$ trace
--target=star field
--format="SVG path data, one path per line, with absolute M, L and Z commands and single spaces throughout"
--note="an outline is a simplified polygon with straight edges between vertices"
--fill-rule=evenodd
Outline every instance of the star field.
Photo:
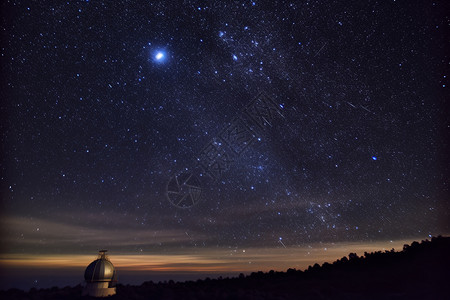
M 137 2 L 123 1 L 106 2 L 92 1 L 45 2 L 5 1 L 2 6 L 1 82 L 2 138 L 1 178 L 3 233 L 6 253 L 90 253 L 97 247 L 109 247 L 118 253 L 157 252 L 196 248 L 243 249 L 248 247 L 289 248 L 319 243 L 356 242 L 426 237 L 448 232 L 448 111 L 446 107 L 449 58 L 445 33 L 449 24 L 446 1 L 413 3 L 402 1 L 369 1 L 347 4 L 336 1 L 185 1 L 177 6 L 164 1 Z M 229 152 L 239 144 L 219 145 L 232 160 L 216 180 L 208 179 L 207 171 L 198 169 L 198 158 L 211 141 L 224 143 L 221 133 L 242 118 L 249 144 L 235 153 Z M 180 208 L 170 203 L 166 194 L 170 179 L 184 171 L 193 171 L 200 177 L 201 200 L 190 208 Z M 248 125 L 253 115 L 244 111 L 261 94 L 273 103 L 274 116 L 261 127 Z M 92 231 L 108 236 L 123 233 L 121 237 L 96 239 Z

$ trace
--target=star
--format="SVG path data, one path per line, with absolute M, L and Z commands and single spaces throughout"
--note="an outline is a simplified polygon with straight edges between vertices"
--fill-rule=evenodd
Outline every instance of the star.
M 162 50 L 158 50 L 154 52 L 153 57 L 153 61 L 158 63 L 162 63 L 166 61 L 166 53 Z

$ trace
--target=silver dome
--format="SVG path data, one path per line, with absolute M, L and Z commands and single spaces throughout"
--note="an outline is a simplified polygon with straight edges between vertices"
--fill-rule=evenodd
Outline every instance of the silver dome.
M 85 271 L 84 277 L 87 282 L 94 282 L 111 281 L 115 280 L 115 269 L 113 265 L 106 256 L 106 250 L 99 251 L 99 258 L 88 265 Z

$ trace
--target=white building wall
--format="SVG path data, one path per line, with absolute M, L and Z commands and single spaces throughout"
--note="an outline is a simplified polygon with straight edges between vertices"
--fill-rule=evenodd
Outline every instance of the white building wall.
M 82 295 L 84 296 L 87 295 L 94 297 L 107 297 L 116 294 L 116 289 L 115 287 L 111 288 L 108 288 L 109 284 L 109 282 L 87 282 L 85 287 L 84 287 Z

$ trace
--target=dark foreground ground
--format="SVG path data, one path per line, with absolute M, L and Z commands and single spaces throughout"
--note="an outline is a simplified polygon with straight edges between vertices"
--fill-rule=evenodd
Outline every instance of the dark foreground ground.
M 146 282 L 139 286 L 117 285 L 117 295 L 107 298 L 108 300 L 123 299 L 243 299 L 450 299 L 450 237 L 435 237 L 430 241 L 414 242 L 410 245 L 405 245 L 403 251 L 397 252 L 391 251 L 368 253 L 361 257 L 352 253 L 331 264 L 325 262 L 321 267 L 317 264 L 304 271 L 290 269 L 285 272 L 253 273 L 247 277 L 242 275 L 237 278 L 224 278 L 182 282 L 175 283 L 171 281 L 159 283 Z M 91 299 L 87 297 L 81 297 L 82 286 L 42 289 L 38 290 L 32 289 L 27 292 L 15 289 L 0 292 L 0 299 Z

